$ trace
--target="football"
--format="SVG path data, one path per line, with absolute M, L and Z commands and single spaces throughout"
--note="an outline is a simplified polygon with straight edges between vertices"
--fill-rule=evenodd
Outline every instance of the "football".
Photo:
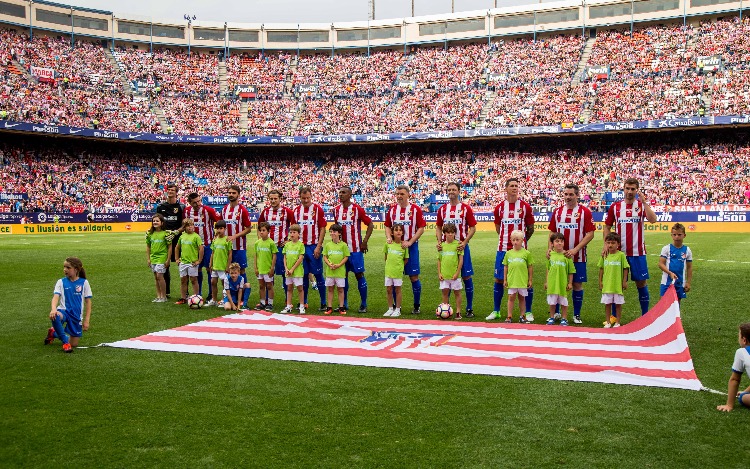
M 443 303 L 439 305 L 436 309 L 436 317 L 439 319 L 447 319 L 451 318 L 453 314 L 453 310 L 450 304 Z
M 190 309 L 200 309 L 204 305 L 204 301 L 201 295 L 192 295 L 187 299 L 187 303 Z

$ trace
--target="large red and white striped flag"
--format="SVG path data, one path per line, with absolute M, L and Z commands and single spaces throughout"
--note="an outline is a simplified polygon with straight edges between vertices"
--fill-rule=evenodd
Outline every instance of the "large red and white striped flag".
M 702 386 L 695 372 L 680 318 L 679 307 L 674 289 L 670 290 L 649 313 L 622 327 L 610 329 L 517 324 L 460 323 L 456 321 L 381 319 L 345 317 L 285 315 L 246 311 L 109 344 L 114 347 L 343 364 L 494 375 L 651 386 L 700 390 Z

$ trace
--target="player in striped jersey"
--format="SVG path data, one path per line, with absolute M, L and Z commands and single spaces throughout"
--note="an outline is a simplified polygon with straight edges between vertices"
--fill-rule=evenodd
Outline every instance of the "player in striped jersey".
M 454 224 L 457 229 L 456 239 L 459 243 L 458 251 L 463 252 L 463 260 L 461 272 L 467 301 L 466 314 L 467 319 L 474 317 L 473 308 L 473 270 L 469 242 L 476 232 L 476 220 L 472 208 L 467 204 L 459 201 L 460 185 L 455 182 L 447 183 L 446 190 L 449 202 L 438 208 L 436 226 L 437 247 L 439 252 L 444 239 L 443 228 L 444 224 Z
M 495 270 L 494 275 L 495 279 L 494 290 L 494 310 L 487 319 L 495 319 L 500 318 L 500 307 L 504 292 L 503 288 L 504 272 L 503 260 L 507 251 L 512 250 L 511 233 L 517 230 L 524 232 L 525 236 L 524 248 L 534 232 L 534 220 L 532 208 L 529 204 L 519 198 L 519 179 L 511 178 L 505 182 L 506 199 L 496 206 L 494 210 L 494 224 L 499 237 L 498 250 L 496 256 Z M 534 288 L 528 288 L 527 292 L 525 320 L 533 323 L 532 304 Z
M 422 286 L 419 277 L 420 271 L 419 248 L 418 241 L 424 232 L 426 224 L 421 208 L 415 204 L 409 202 L 410 189 L 405 185 L 399 185 L 396 189 L 396 198 L 397 202 L 386 211 L 385 224 L 386 240 L 389 244 L 393 242 L 392 228 L 395 223 L 402 226 L 404 230 L 401 246 L 405 249 L 409 249 L 409 258 L 404 267 L 404 273 L 409 276 L 412 284 L 414 303 L 412 314 L 420 314 L 420 307 Z M 395 299 L 395 288 L 394 290 L 394 301 Z
M 583 324 L 580 316 L 584 297 L 583 288 L 583 283 L 587 281 L 586 263 L 587 259 L 586 245 L 593 239 L 596 228 L 594 224 L 591 211 L 579 203 L 579 188 L 577 184 L 571 183 L 566 185 L 563 191 L 564 204 L 553 210 L 548 227 L 551 232 L 558 232 L 564 235 L 564 256 L 573 260 L 576 271 L 573 278 L 573 285 L 572 298 L 574 309 L 573 323 L 578 324 Z M 553 248 L 550 240 L 547 253 L 548 259 Z
M 202 295 L 203 267 L 207 272 L 208 296 L 207 294 L 208 301 L 207 306 L 214 305 L 211 287 L 211 273 L 209 269 L 211 258 L 211 243 L 214 237 L 214 223 L 222 218 L 219 215 L 212 207 L 203 205 L 201 196 L 197 193 L 193 192 L 188 195 L 188 202 L 189 206 L 185 208 L 184 218 L 193 220 L 195 228 L 195 232 L 201 237 L 204 247 L 204 253 L 203 262 L 198 267 L 198 276 L 199 294 Z
M 221 214 L 222 218 L 227 223 L 227 237 L 232 243 L 232 260 L 240 265 L 242 275 L 244 282 L 242 303 L 243 308 L 247 308 L 247 301 L 251 290 L 247 278 L 245 271 L 247 267 L 247 253 L 246 255 L 247 244 L 246 235 L 251 232 L 252 225 L 247 208 L 239 203 L 241 188 L 237 185 L 230 185 L 227 192 L 229 203 L 222 208 Z
M 647 283 L 649 276 L 646 256 L 644 216 L 649 223 L 655 223 L 657 219 L 655 214 L 639 190 L 639 181 L 635 178 L 627 178 L 623 184 L 624 199 L 610 205 L 605 221 L 603 232 L 605 238 L 612 230 L 613 225 L 615 230 L 621 237 L 621 250 L 625 252 L 630 267 L 631 277 L 637 286 L 642 315 L 648 313 L 650 298 Z
M 283 194 L 278 189 L 273 189 L 267 193 L 267 197 L 269 205 L 263 208 L 259 215 L 258 222 L 267 222 L 270 226 L 270 237 L 277 245 L 279 252 L 282 252 L 284 245 L 288 238 L 288 230 L 291 225 L 296 223 L 294 215 L 291 209 L 281 205 Z M 286 294 L 287 289 L 284 262 L 284 255 L 278 255 L 275 267 L 275 274 L 282 276 L 282 285 Z
M 354 272 L 356 278 L 361 299 L 361 303 L 358 313 L 367 313 L 367 284 L 365 276 L 364 255 L 368 250 L 368 242 L 374 228 L 373 222 L 362 207 L 351 200 L 352 194 L 351 187 L 343 186 L 338 191 L 340 204 L 334 207 L 332 211 L 334 222 L 342 226 L 343 230 L 342 240 L 347 243 L 350 253 L 346 265 L 346 278 L 344 290 L 344 307 L 348 308 L 348 272 Z M 367 227 L 364 239 L 361 234 L 361 223 Z
M 301 241 L 305 246 L 305 254 L 303 265 L 305 274 L 303 283 L 304 297 L 304 303 L 308 304 L 309 274 L 312 273 L 317 283 L 320 287 L 318 291 L 320 295 L 320 312 L 325 312 L 327 306 L 323 275 L 323 262 L 321 254 L 327 224 L 323 208 L 318 204 L 312 202 L 311 188 L 307 185 L 299 188 L 300 205 L 293 209 L 294 216 L 302 231 Z

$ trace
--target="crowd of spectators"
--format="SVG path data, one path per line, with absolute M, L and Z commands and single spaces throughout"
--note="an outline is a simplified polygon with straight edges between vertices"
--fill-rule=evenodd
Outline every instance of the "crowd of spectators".
M 570 124 L 588 117 L 588 122 L 601 122 L 750 113 L 750 20 L 728 17 L 720 20 L 692 23 L 599 30 L 587 65 L 611 67 L 608 78 L 572 85 L 585 43 L 580 34 L 497 40 L 488 47 L 484 42 L 439 46 L 414 47 L 407 53 L 396 51 L 303 55 L 250 52 L 231 54 L 226 60 L 226 94 L 220 94 L 220 52 L 197 49 L 163 48 L 149 52 L 141 46 L 117 46 L 112 61 L 101 43 L 78 39 L 72 48 L 69 36 L 51 36 L 40 33 L 30 39 L 24 31 L 0 29 L 0 110 L 7 119 L 110 130 L 212 135 L 261 134 L 325 134 L 456 130 L 482 125 L 480 115 L 486 116 L 485 127 Z M 247 129 L 234 90 L 235 85 L 255 86 L 257 95 L 248 103 Z M 31 66 L 55 70 L 55 78 L 47 81 L 10 71 L 13 59 L 27 72 Z M 721 70 L 699 70 L 697 57 L 714 55 L 722 57 Z M 167 123 L 160 123 L 154 106 L 162 107 Z M 315 86 L 314 92 L 294 93 L 301 85 Z M 123 82 L 135 83 L 135 94 Z
M 502 197 L 505 180 L 511 176 L 522 179 L 522 196 L 537 208 L 559 205 L 561 188 L 570 181 L 580 185 L 582 201 L 601 211 L 603 192 L 620 190 L 625 177 L 639 177 L 642 191 L 654 205 L 666 206 L 735 203 L 750 204 L 750 143 L 741 139 L 728 142 L 719 138 L 694 143 L 661 142 L 662 138 L 623 145 L 607 143 L 567 147 L 540 142 L 530 144 L 515 151 L 493 147 L 476 150 L 392 149 L 380 147 L 361 148 L 357 153 L 333 150 L 327 153 L 313 151 L 309 154 L 252 156 L 216 150 L 210 159 L 203 150 L 162 151 L 121 149 L 106 151 L 84 146 L 26 145 L 22 147 L 7 143 L 0 146 L 0 192 L 29 194 L 24 211 L 72 211 L 151 210 L 163 197 L 165 183 L 177 183 L 183 196 L 195 190 L 203 195 L 223 196 L 229 184 L 236 183 L 242 187 L 243 202 L 253 209 L 264 206 L 267 190 L 278 188 L 296 204 L 297 188 L 302 185 L 313 186 L 315 200 L 329 208 L 337 202 L 336 189 L 342 185 L 351 185 L 356 200 L 369 210 L 378 211 L 393 201 L 394 187 L 403 183 L 410 187 L 415 202 L 428 208 L 431 196 L 444 193 L 444 185 L 451 180 L 461 182 L 463 199 L 480 210 L 488 210 Z
M 239 101 L 225 99 L 214 96 L 184 96 L 179 98 L 169 97 L 159 98 L 158 105 L 163 111 L 168 124 L 174 133 L 193 135 L 239 135 L 239 113 L 240 105 Z
M 293 77 L 293 87 L 302 86 L 317 86 L 314 96 L 322 98 L 361 97 L 377 97 L 391 92 L 399 69 L 405 61 L 403 52 L 382 51 L 369 54 L 341 54 L 333 56 L 327 55 L 313 55 L 300 57 Z
M 232 93 L 237 85 L 256 86 L 257 96 L 263 99 L 277 99 L 282 97 L 284 93 L 284 86 L 291 63 L 292 57 L 289 53 L 264 54 L 259 53 L 255 54 L 242 53 L 230 55 L 226 60 L 226 68 L 228 92 Z
M 372 98 L 324 99 L 306 100 L 305 107 L 298 129 L 297 134 L 303 135 L 352 133 L 361 134 L 377 132 L 385 129 L 384 118 L 385 111 L 389 103 L 389 97 L 383 96 Z
M 192 49 L 190 53 L 181 49 L 157 49 L 152 52 L 129 47 L 118 47 L 114 54 L 128 82 L 136 82 L 153 83 L 160 93 L 167 96 L 217 96 L 219 92 L 219 81 L 218 70 L 219 58 L 218 54 L 203 52 L 199 49 Z

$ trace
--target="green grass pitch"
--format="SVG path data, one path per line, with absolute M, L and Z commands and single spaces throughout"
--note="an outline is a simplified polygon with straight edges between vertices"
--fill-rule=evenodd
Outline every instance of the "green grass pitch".
M 2 351 L 0 466 L 5 467 L 424 467 L 746 467 L 750 452 L 747 436 L 748 409 L 737 408 L 728 415 L 714 410 L 726 397 L 703 392 L 532 379 L 527 379 L 130 350 L 99 347 L 63 354 L 59 345 L 43 347 L 52 290 L 66 256 L 82 257 L 95 295 L 91 326 L 80 344 L 87 346 L 129 338 L 224 314 L 215 308 L 193 311 L 170 304 L 153 304 L 153 277 L 145 266 L 143 234 L 7 236 L 0 238 L 4 298 L 0 312 L 3 326 Z M 746 234 L 689 234 L 686 240 L 696 258 L 693 290 L 683 305 L 682 318 L 698 376 L 706 387 L 726 391 L 739 323 L 747 320 L 750 243 Z M 496 244 L 495 233 L 479 233 L 471 243 L 475 274 L 477 320 L 483 320 L 492 307 L 492 274 Z M 370 316 L 381 316 L 385 309 L 382 250 L 383 236 L 376 231 L 367 256 Z M 423 318 L 430 318 L 439 298 L 435 269 L 433 232 L 422 241 Z M 595 281 L 587 285 L 583 317 L 587 326 L 601 326 L 604 315 Z M 648 234 L 652 304 L 658 297 L 657 253 L 670 239 L 667 234 Z M 626 293 L 625 323 L 640 314 L 633 283 Z M 543 256 L 547 233 L 538 233 L 529 245 L 537 260 Z M 534 309 L 538 324 L 546 314 L 542 296 L 537 293 Z M 542 291 L 544 268 L 535 268 L 535 286 Z M 412 290 L 404 288 L 404 308 L 410 310 Z M 598 253 L 602 245 L 599 234 L 589 252 Z M 351 288 L 351 305 L 358 305 L 358 290 Z M 595 263 L 589 263 L 589 279 L 596 279 Z M 314 291 L 310 307 L 318 308 Z M 258 301 L 254 285 L 251 303 Z M 173 293 L 178 286 L 173 273 Z

